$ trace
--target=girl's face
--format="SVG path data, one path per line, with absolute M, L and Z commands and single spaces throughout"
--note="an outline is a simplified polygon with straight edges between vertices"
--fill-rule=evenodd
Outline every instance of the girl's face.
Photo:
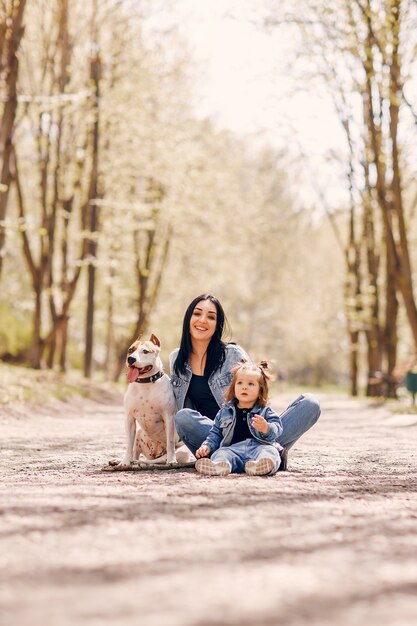
M 260 390 L 259 378 L 256 374 L 250 373 L 241 373 L 237 375 L 235 386 L 235 396 L 238 401 L 238 406 L 241 408 L 252 408 L 256 402 L 259 396 Z
M 190 332 L 192 340 L 203 341 L 209 343 L 216 330 L 217 322 L 217 312 L 216 305 L 208 299 L 199 301 L 196 305 L 191 316 L 190 323 Z

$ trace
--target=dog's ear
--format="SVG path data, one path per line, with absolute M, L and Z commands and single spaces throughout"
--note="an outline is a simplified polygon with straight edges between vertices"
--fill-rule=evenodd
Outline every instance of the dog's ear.
M 151 342 L 158 347 L 160 347 L 160 341 L 156 335 L 152 334 L 151 333 L 150 340 Z

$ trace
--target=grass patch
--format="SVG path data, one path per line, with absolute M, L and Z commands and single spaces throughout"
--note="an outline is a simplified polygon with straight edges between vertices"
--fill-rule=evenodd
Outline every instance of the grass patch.
M 104 382 L 100 383 L 91 381 L 85 378 L 78 372 L 74 371 L 64 374 L 48 370 L 36 370 L 20 366 L 8 365 L 0 362 L 0 408 L 16 402 L 34 405 L 56 399 L 63 401 L 69 401 L 75 397 L 86 398 L 101 402 L 117 401 L 126 386 L 122 383 Z

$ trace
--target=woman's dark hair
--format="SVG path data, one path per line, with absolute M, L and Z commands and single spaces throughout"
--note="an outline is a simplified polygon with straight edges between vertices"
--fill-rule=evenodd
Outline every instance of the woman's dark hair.
M 186 366 L 192 352 L 192 344 L 190 330 L 190 321 L 194 310 L 197 304 L 204 300 L 209 300 L 215 305 L 217 313 L 216 328 L 207 349 L 207 355 L 204 375 L 208 377 L 214 371 L 220 368 L 225 360 L 225 348 L 226 344 L 222 341 L 222 337 L 225 326 L 228 327 L 228 323 L 222 306 L 217 298 L 209 294 L 204 294 L 197 297 L 191 302 L 186 311 L 184 316 L 182 334 L 179 351 L 174 364 L 174 370 L 177 375 L 186 374 Z

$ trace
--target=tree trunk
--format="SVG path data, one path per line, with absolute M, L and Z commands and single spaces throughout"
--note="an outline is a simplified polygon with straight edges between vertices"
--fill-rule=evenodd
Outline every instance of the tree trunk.
M 106 379 L 111 380 L 115 374 L 116 370 L 115 340 L 113 322 L 113 293 L 112 284 L 110 283 L 107 290 L 107 322 L 106 345 L 105 365 L 104 368 L 106 375 Z M 113 279 L 113 269 L 110 267 L 110 275 Z
M 42 362 L 43 343 L 41 335 L 42 331 L 42 289 L 37 286 L 35 293 L 35 306 L 33 318 L 33 329 L 32 342 L 30 350 L 30 362 L 32 367 L 40 370 Z
M 60 348 L 59 357 L 59 367 L 61 372 L 66 372 L 68 364 L 67 363 L 67 355 L 68 333 L 68 328 L 69 320 L 67 316 L 61 328 L 59 335 L 59 350 Z
M 367 285 L 367 306 L 365 325 L 366 330 L 368 369 L 368 378 L 366 392 L 366 396 L 380 396 L 382 392 L 382 384 L 376 383 L 376 373 L 380 373 L 382 369 L 383 352 L 382 347 L 382 334 L 380 325 L 378 277 L 379 273 L 379 255 L 377 250 L 375 232 L 375 218 L 372 191 L 369 176 L 369 166 L 365 161 L 365 191 L 363 195 L 363 220 L 364 244 L 366 249 Z
M 387 252 L 386 259 L 386 312 L 384 334 L 384 349 L 386 357 L 386 374 L 387 378 L 386 389 L 386 396 L 394 399 L 397 395 L 396 391 L 397 387 L 394 376 L 394 370 L 396 365 L 397 353 L 397 321 L 399 304 L 397 297 L 397 290 L 395 274 L 393 266 L 393 261 Z
M 355 331 L 349 333 L 350 343 L 350 391 L 352 396 L 355 397 L 358 395 L 358 374 L 359 370 L 358 365 L 359 332 Z
M 55 337 L 55 338 L 52 342 L 49 348 L 48 355 L 46 362 L 47 368 L 52 370 L 54 366 L 55 356 L 57 349 L 57 337 Z
M 92 376 L 93 353 L 94 325 L 94 302 L 96 270 L 95 261 L 97 257 L 97 243 L 96 234 L 99 228 L 99 208 L 95 201 L 98 196 L 98 166 L 99 144 L 99 109 L 101 62 L 98 54 L 91 60 L 90 71 L 90 77 L 94 87 L 95 98 L 93 108 L 94 116 L 93 139 L 93 155 L 88 208 L 89 218 L 89 226 L 90 236 L 88 241 L 87 254 L 89 260 L 88 271 L 87 299 L 85 353 L 84 366 L 84 375 L 89 378 Z
M 393 48 L 390 65 L 390 79 L 389 102 L 390 119 L 389 130 L 391 147 L 392 169 L 392 181 L 390 187 L 391 194 L 387 194 L 385 173 L 384 156 L 381 151 L 380 130 L 377 126 L 373 103 L 374 60 L 372 56 L 372 36 L 369 32 L 369 43 L 367 47 L 367 57 L 364 67 L 366 75 L 366 90 L 369 109 L 369 114 L 367 122 L 370 134 L 373 159 L 376 171 L 376 192 L 382 215 L 388 252 L 395 272 L 396 283 L 402 296 L 416 351 L 417 351 L 417 309 L 413 292 L 412 272 L 411 268 L 402 199 L 401 179 L 397 144 L 399 105 L 401 101 L 402 86 L 399 67 L 398 51 L 400 22 L 400 0 L 394 0 L 390 14 L 392 33 L 392 44 Z
M 12 3 L 11 15 L 5 18 L 11 20 L 10 26 L 6 24 L 4 30 L 4 39 L 9 42 L 2 49 L 2 64 L 5 69 L 5 89 L 3 114 L 0 124 L 0 218 L 0 277 L 1 275 L 4 255 L 3 250 L 5 243 L 5 227 L 2 225 L 6 216 L 8 197 L 11 180 L 10 159 L 12 148 L 12 138 L 17 106 L 17 94 L 16 89 L 19 63 L 17 54 L 24 31 L 22 24 L 26 4 L 26 0 Z M 10 27 L 10 38 L 6 37 L 7 32 Z
M 398 119 L 403 87 L 401 77 L 399 62 L 399 39 L 401 19 L 401 0 L 392 0 L 390 17 L 392 21 L 392 61 L 390 67 L 390 131 L 392 166 L 392 179 L 391 184 L 392 204 L 397 220 L 399 237 L 398 248 L 398 258 L 399 262 L 397 278 L 399 287 L 403 298 L 415 346 L 415 350 L 417 353 L 417 308 L 413 291 L 413 280 L 403 203 L 400 165 L 399 160 L 398 137 Z

